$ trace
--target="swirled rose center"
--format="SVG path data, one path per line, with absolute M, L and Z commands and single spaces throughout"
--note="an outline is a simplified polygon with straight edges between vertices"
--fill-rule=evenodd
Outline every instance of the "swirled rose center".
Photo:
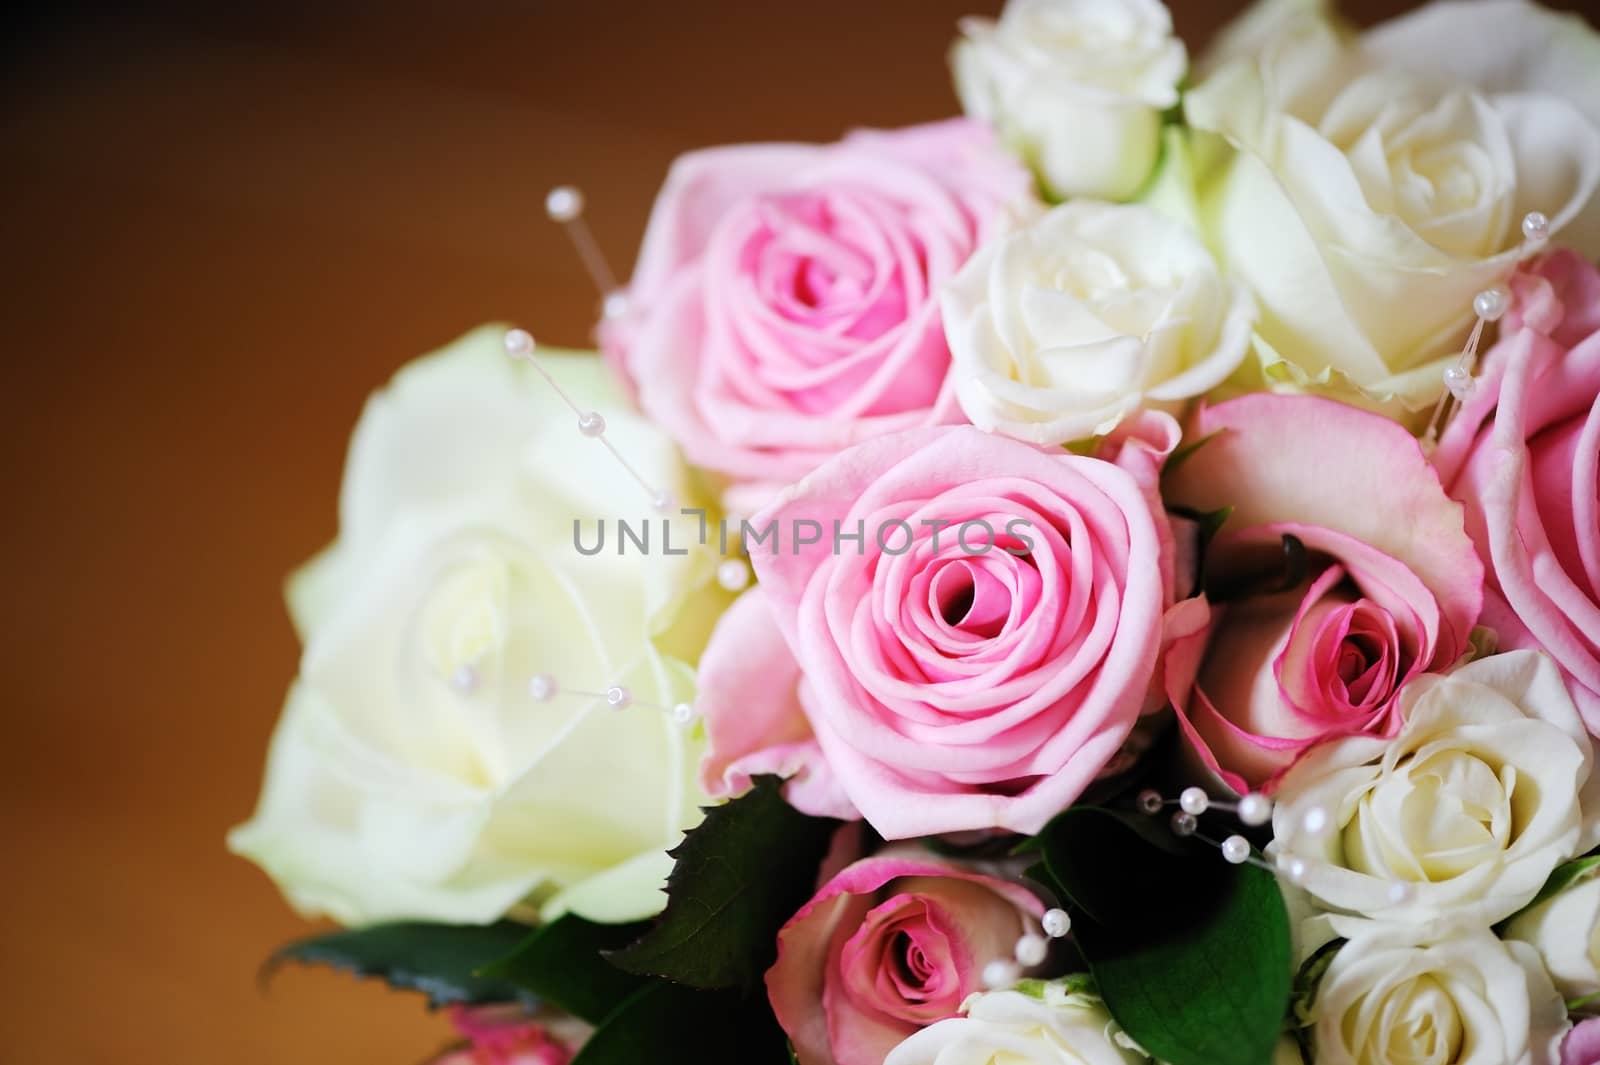
M 1273 666 L 1284 699 L 1320 731 L 1346 732 L 1381 728 L 1399 690 L 1416 666 L 1416 640 L 1385 605 L 1363 594 L 1339 564 L 1326 568 L 1311 584 L 1301 600 L 1283 648 Z
M 1421 975 L 1389 991 L 1380 1007 L 1375 1010 L 1353 1010 L 1344 1017 L 1347 1038 L 1356 1037 L 1363 1019 L 1370 1024 L 1361 1060 L 1415 1063 L 1419 1065 L 1446 1065 L 1458 1061 L 1464 1039 L 1463 1025 L 1457 1008 L 1447 989 L 1433 975 Z
M 1495 767 L 1469 751 L 1447 749 L 1410 757 L 1371 788 L 1342 834 L 1350 869 L 1387 879 L 1434 882 L 1449 880 L 1494 861 L 1515 841 L 1518 832 L 1517 803 L 1519 785 L 1527 789 L 1513 766 Z
M 868 913 L 857 931 L 839 949 L 846 990 L 859 1006 L 915 1024 L 923 1024 L 951 1015 L 959 1006 L 964 991 L 951 937 L 954 933 L 943 911 L 926 899 L 908 894 L 894 895 Z
M 937 396 L 949 356 L 929 317 L 934 311 L 928 249 L 915 219 L 880 190 L 842 182 L 822 191 L 771 193 L 755 197 L 722 225 L 710 276 L 731 278 L 734 284 L 708 289 L 714 341 L 729 341 L 725 349 L 737 352 L 740 365 L 727 367 L 729 385 L 763 406 L 785 405 L 806 416 L 822 415 L 849 406 L 851 416 L 886 414 L 927 407 Z M 920 367 L 894 376 L 893 387 L 887 377 L 902 361 Z M 865 395 L 872 399 L 864 409 L 855 409 Z

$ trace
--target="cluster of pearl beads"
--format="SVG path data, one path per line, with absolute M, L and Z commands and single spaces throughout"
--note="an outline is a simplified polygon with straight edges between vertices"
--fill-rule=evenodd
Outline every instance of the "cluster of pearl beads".
M 1043 914 L 1040 922 L 1042 934 L 1030 930 L 1015 943 L 1012 959 L 997 959 L 986 964 L 980 975 L 983 985 L 991 991 L 1013 987 L 1026 971 L 1042 965 L 1048 958 L 1051 940 L 1064 938 L 1071 931 L 1071 918 L 1065 910 L 1053 907 Z
M 1236 802 L 1213 799 L 1203 788 L 1192 786 L 1183 790 L 1176 800 L 1167 800 L 1155 789 L 1142 790 L 1135 799 L 1138 810 L 1148 816 L 1157 816 L 1166 806 L 1175 805 L 1179 808 L 1172 816 L 1170 826 L 1173 833 L 1183 838 L 1193 837 L 1217 846 L 1226 861 L 1232 864 L 1265 864 L 1254 858 L 1250 843 L 1244 836 L 1234 833 L 1217 843 L 1198 833 L 1198 818 L 1210 810 L 1223 810 L 1235 813 L 1244 825 L 1256 828 L 1272 820 L 1273 805 L 1270 799 L 1260 794 L 1247 794 Z

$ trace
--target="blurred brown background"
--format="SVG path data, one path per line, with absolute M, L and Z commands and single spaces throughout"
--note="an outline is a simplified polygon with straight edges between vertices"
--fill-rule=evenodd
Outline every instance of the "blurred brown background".
M 0 470 L 5 728 L 0 749 L 0 1062 L 138 1065 L 412 1065 L 443 1039 L 445 1026 L 415 999 L 329 972 L 286 970 L 265 994 L 254 984 L 257 963 L 279 942 L 306 931 L 261 873 L 224 853 L 223 832 L 251 811 L 270 729 L 297 656 L 279 597 L 282 575 L 332 536 L 344 442 L 365 395 L 404 361 L 488 319 L 518 320 L 546 342 L 585 343 L 595 296 L 558 229 L 542 216 L 544 190 L 570 180 L 586 190 L 598 240 L 624 275 L 669 159 L 691 146 L 749 139 L 831 139 L 851 125 L 897 125 L 954 111 L 943 57 L 958 15 L 997 9 L 994 0 L 627 3 L 253 3 L 40 7 L 10 12 L 0 104 L 4 447 Z M 1241 4 L 1174 0 L 1177 22 L 1193 48 Z M 1407 5 L 1346 3 L 1361 22 Z

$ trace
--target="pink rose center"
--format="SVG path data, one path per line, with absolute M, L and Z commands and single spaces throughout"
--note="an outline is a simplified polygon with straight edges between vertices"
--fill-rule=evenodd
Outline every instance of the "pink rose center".
M 803 415 L 820 415 L 851 407 L 851 416 L 887 414 L 928 407 L 938 396 L 949 358 L 930 316 L 935 312 L 926 249 L 905 209 L 871 188 L 840 184 L 823 190 L 756 195 L 728 220 L 710 276 L 732 278 L 733 286 L 712 297 L 725 314 L 712 316 L 726 327 L 727 352 L 737 352 L 741 366 L 727 368 L 753 400 L 786 405 Z M 901 342 L 915 324 L 910 349 Z M 874 399 L 858 411 L 865 390 Z
M 1284 700 L 1303 718 L 1302 727 L 1286 729 L 1282 735 L 1324 736 L 1384 727 L 1385 717 L 1404 682 L 1415 672 L 1417 653 L 1414 637 L 1408 637 L 1389 608 L 1364 594 L 1337 563 L 1324 570 L 1305 592 L 1274 668 Z
M 926 898 L 903 894 L 892 897 L 869 912 L 854 935 L 842 947 L 840 961 L 846 991 L 857 1008 L 918 1025 L 930 1023 L 955 1013 L 966 992 L 954 948 L 960 937 L 941 908 Z

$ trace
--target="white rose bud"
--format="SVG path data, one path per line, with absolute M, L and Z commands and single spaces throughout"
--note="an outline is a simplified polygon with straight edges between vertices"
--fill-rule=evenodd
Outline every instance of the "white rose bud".
M 1028 226 L 986 243 L 946 287 L 941 303 L 960 404 L 974 425 L 1042 445 L 1055 445 L 1109 432 L 1126 416 L 1145 405 L 1180 412 L 1184 402 L 1213 388 L 1231 374 L 1246 353 L 1255 316 L 1254 302 L 1243 288 L 1222 278 L 1210 253 L 1184 226 L 1145 206 L 1077 201 L 1049 210 Z
M 1584 999 L 1600 994 L 1600 878 L 1592 867 L 1556 894 L 1519 914 L 1506 926 L 1505 937 L 1528 943 L 1539 953 L 1563 997 L 1568 1000 Z
M 1039 998 L 1016 990 L 971 995 L 964 1007 L 965 1016 L 940 1021 L 910 1036 L 890 1052 L 883 1065 L 987 1065 L 999 1061 L 1024 1061 L 1037 1065 L 1141 1065 L 1149 1061 L 1119 1029 L 1097 997 L 1071 990 L 1059 982 L 1045 985 Z
M 1369 920 L 1403 926 L 1420 938 L 1466 927 L 1487 927 L 1530 903 L 1555 867 L 1587 849 L 1596 806 L 1590 742 L 1556 665 L 1542 652 L 1514 651 L 1478 660 L 1446 676 L 1427 675 L 1406 686 L 1400 697 L 1404 726 L 1393 740 L 1358 736 L 1317 747 L 1285 776 L 1276 795 L 1272 853 L 1281 865 L 1298 861 L 1303 889 L 1334 914 L 1333 924 L 1342 936 L 1361 935 Z
M 1055 197 L 1089 196 L 1117 200 L 1132 198 L 1150 175 L 1158 155 L 1162 112 L 1178 103 L 1178 85 L 1186 70 L 1187 56 L 1182 42 L 1173 36 L 1170 13 L 1159 0 L 1009 0 L 998 20 L 967 18 L 951 55 L 956 87 L 966 113 L 992 124 L 1036 169 Z
M 1355 939 L 1340 948 L 1320 981 L 1314 1006 L 1313 1058 L 1318 1065 L 1409 1065 L 1419 1062 L 1480 1062 L 1498 1065 L 1556 1065 L 1567 1024 L 1565 1007 L 1533 952 L 1521 943 L 1504 944 L 1486 931 L 1477 931 L 1428 947 L 1411 946 L 1383 939 Z
M 351 924 L 406 918 L 473 924 L 497 919 L 535 890 L 557 894 L 553 903 L 601 920 L 632 920 L 660 910 L 668 849 L 698 817 L 697 743 L 661 709 L 689 697 L 689 669 L 657 650 L 651 637 L 676 620 L 697 565 L 709 576 L 714 560 L 663 551 L 659 521 L 643 491 L 595 442 L 586 439 L 548 384 L 503 354 L 500 331 L 486 329 L 406 368 L 369 402 L 354 435 L 342 490 L 339 540 L 292 578 L 289 601 L 305 646 L 300 672 L 272 744 L 262 796 L 255 817 L 230 835 L 231 848 L 263 866 L 301 911 Z M 602 361 L 591 355 L 540 353 L 543 364 L 584 409 L 605 410 L 609 436 L 652 483 L 676 489 L 681 475 L 673 449 L 610 391 Z M 654 518 L 653 552 L 581 554 L 572 527 L 621 517 L 637 527 Z M 633 708 L 615 711 L 591 694 L 626 686 Z M 674 527 L 675 552 L 695 543 L 695 530 Z

